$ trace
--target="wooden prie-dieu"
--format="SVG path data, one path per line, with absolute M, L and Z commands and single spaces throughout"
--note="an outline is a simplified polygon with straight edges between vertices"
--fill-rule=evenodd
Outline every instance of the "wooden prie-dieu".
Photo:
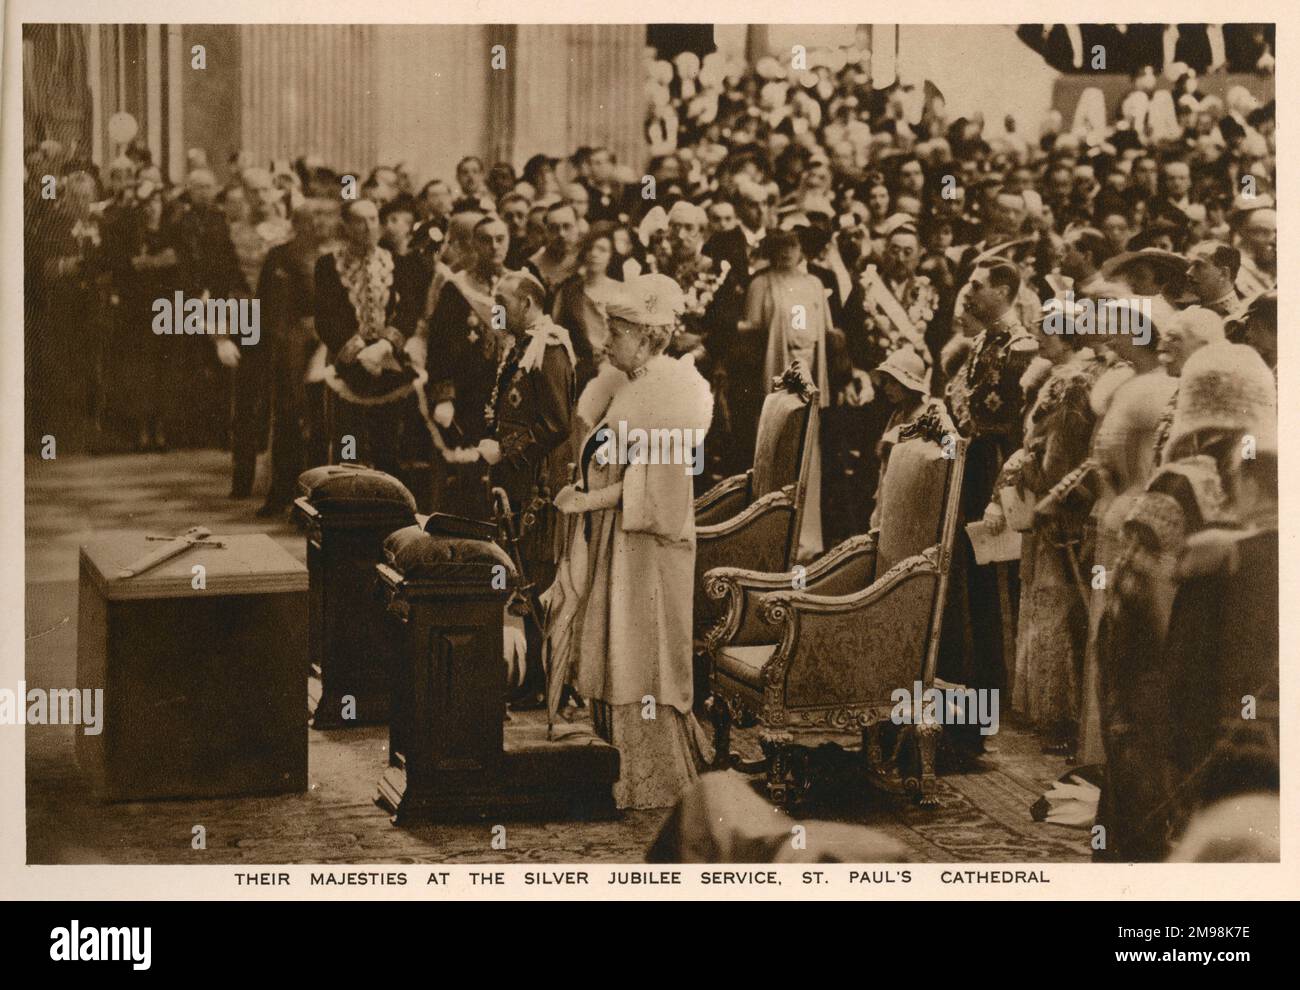
M 383 607 L 374 594 L 374 565 L 382 560 L 383 540 L 392 532 L 415 522 L 415 499 L 400 481 L 380 471 L 354 465 L 331 465 L 311 469 L 299 477 L 300 498 L 295 501 L 295 515 L 307 534 L 306 556 L 310 579 L 309 644 L 311 672 L 314 676 L 311 725 L 317 729 L 344 728 L 387 721 L 389 714 L 391 681 L 397 661 L 392 630 L 384 618 Z
M 568 724 L 558 740 L 548 741 L 544 719 L 515 715 L 506 721 L 506 670 L 503 658 L 503 615 L 516 578 L 509 557 L 492 542 L 429 535 L 414 525 L 390 536 L 384 550 L 389 562 L 376 567 L 390 619 L 400 630 L 398 667 L 395 676 L 390 727 L 390 765 L 380 780 L 376 801 L 392 813 L 392 822 L 478 820 L 486 817 L 545 820 L 608 818 L 617 815 L 611 789 L 619 774 L 619 753 L 584 726 Z

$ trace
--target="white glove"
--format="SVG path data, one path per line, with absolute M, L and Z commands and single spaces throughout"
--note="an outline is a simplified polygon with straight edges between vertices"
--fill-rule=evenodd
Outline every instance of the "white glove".
M 499 463 L 501 459 L 501 455 L 499 443 L 495 440 L 489 438 L 485 438 L 478 443 L 477 450 L 487 464 L 492 465 Z
M 475 463 L 481 459 L 481 455 L 477 448 L 470 447 L 459 447 L 450 449 L 444 451 L 443 455 L 445 462 L 453 464 L 468 464 Z
M 1096 786 L 1076 775 L 1071 775 L 1066 783 L 1058 781 L 1044 795 L 1050 804 L 1046 822 L 1070 826 L 1088 828 L 1094 823 L 1099 802 L 1100 792 Z
M 455 411 L 453 402 L 448 400 L 437 403 L 433 411 L 433 418 L 436 424 L 445 429 L 450 427 L 454 420 Z
M 233 369 L 237 367 L 241 358 L 239 347 L 236 343 L 228 338 L 219 337 L 216 342 L 216 348 L 218 359 L 223 366 Z
M 421 336 L 415 335 L 407 339 L 403 349 L 415 367 L 422 370 L 426 367 L 427 355 L 427 341 Z
M 1006 528 L 1006 519 L 1004 511 L 999 504 L 992 502 L 985 509 L 983 520 L 985 527 L 991 535 L 1001 534 Z
M 387 358 L 392 356 L 392 346 L 387 340 L 380 340 L 362 349 L 357 355 L 357 359 L 362 366 L 370 375 L 377 377 L 382 373 Z
M 506 667 L 508 686 L 513 688 L 523 684 L 527 670 L 527 647 L 525 631 L 522 618 L 512 615 L 507 609 L 503 616 L 503 657 Z
M 586 511 L 587 503 L 587 494 L 571 484 L 565 486 L 555 497 L 554 504 L 561 513 L 572 514 Z

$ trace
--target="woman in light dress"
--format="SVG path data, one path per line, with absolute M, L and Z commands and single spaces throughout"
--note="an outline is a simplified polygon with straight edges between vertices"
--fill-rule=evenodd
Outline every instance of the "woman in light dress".
M 607 304 L 609 368 L 588 386 L 579 404 L 579 415 L 594 425 L 581 445 L 579 481 L 558 493 L 555 507 L 573 519 L 557 585 L 579 601 L 571 630 L 551 630 L 553 648 L 558 634 L 571 643 L 575 689 L 590 702 L 597 732 L 621 751 L 621 773 L 614 794 L 620 808 L 669 808 L 696 778 L 707 757 L 707 743 L 693 715 L 692 619 L 695 554 L 693 468 L 704 454 L 693 446 L 710 426 L 713 404 L 710 388 L 689 357 L 675 359 L 664 355 L 685 302 L 674 280 L 658 274 L 630 279 Z M 652 459 L 631 441 L 624 457 L 618 437 L 653 430 L 678 431 L 685 441 L 674 449 L 682 456 Z

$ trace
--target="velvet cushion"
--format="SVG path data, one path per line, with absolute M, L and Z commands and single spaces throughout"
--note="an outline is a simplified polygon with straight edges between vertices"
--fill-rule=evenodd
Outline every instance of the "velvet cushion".
M 877 579 L 897 563 L 940 542 L 944 501 L 948 471 L 955 461 L 944 458 L 941 448 L 935 443 L 921 439 L 913 439 L 897 445 L 890 455 L 881 491 L 881 519 L 876 570 Z
M 803 435 L 810 406 L 793 393 L 779 389 L 769 394 L 764 401 L 758 427 L 753 470 L 753 498 L 757 499 L 773 491 L 779 490 L 797 481 L 802 455 Z
M 490 574 L 489 568 L 497 564 L 504 565 L 509 578 L 514 579 L 515 569 L 507 553 L 494 543 L 471 539 L 429 535 L 417 524 L 394 531 L 384 540 L 384 561 L 408 579 L 428 578 L 449 575 L 448 565 L 478 564 L 484 567 L 486 575 Z
M 298 483 L 300 493 L 317 509 L 326 514 L 333 513 L 337 514 L 390 512 L 395 515 L 414 518 L 416 503 L 414 496 L 399 480 L 383 472 L 361 466 L 339 465 L 328 465 L 310 469 L 299 476 Z

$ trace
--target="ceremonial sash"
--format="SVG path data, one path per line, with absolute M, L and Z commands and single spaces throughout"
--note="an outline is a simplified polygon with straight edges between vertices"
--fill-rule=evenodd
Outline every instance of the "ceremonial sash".
M 862 274 L 862 282 L 866 300 L 879 312 L 889 319 L 899 332 L 913 340 L 923 339 L 923 334 L 915 328 L 904 309 L 878 273 L 875 265 L 867 265 Z

